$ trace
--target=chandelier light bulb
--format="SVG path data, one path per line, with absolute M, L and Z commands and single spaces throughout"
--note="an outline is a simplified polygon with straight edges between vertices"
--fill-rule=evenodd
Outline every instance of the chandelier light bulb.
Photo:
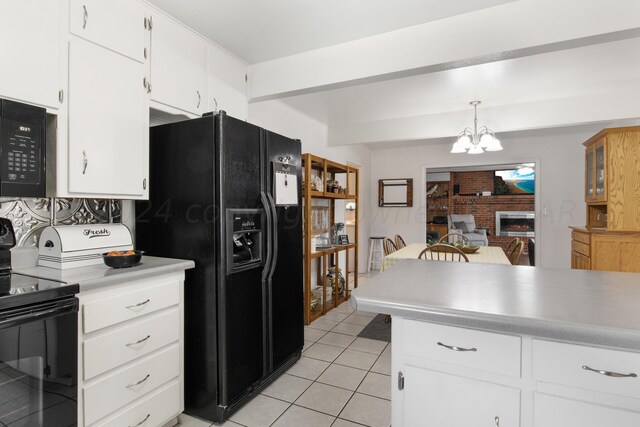
M 480 138 L 480 142 L 479 145 L 480 147 L 485 149 L 491 145 L 494 139 L 494 137 L 488 133 L 484 133 Z
M 481 154 L 485 151 L 477 145 L 474 145 L 469 149 L 468 154 Z
M 454 143 L 451 151 L 449 152 L 452 153 L 458 154 L 461 153 L 466 153 L 466 150 L 460 142 L 455 142 L 457 143 Z
M 466 150 L 472 148 L 472 144 L 471 139 L 468 135 L 464 134 L 465 135 L 460 136 L 457 141 L 457 144 L 460 144 L 461 147 Z
M 489 145 L 487 146 L 486 151 L 492 152 L 495 151 L 499 151 L 503 150 L 503 148 L 500 142 L 497 138 L 493 138 L 493 139 Z

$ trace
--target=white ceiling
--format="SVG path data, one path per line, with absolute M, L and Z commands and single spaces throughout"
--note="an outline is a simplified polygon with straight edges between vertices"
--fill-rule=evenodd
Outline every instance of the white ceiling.
M 378 146 L 392 144 L 433 143 L 454 136 L 473 120 L 472 100 L 480 100 L 479 121 L 499 132 L 525 132 L 548 128 L 607 123 L 640 123 L 640 0 L 625 0 L 459 0 L 147 0 L 250 64 L 248 95 L 253 103 L 275 98 L 327 125 L 330 145 L 362 143 Z
M 291 55 L 315 49 L 362 38 L 510 2 L 515 0 L 457 0 L 453 1 L 433 0 L 197 0 L 147 0 L 151 3 L 178 19 L 227 50 L 250 64 Z
M 618 91 L 640 90 L 640 55 L 631 55 L 630 52 L 640 52 L 640 37 L 626 40 L 501 61 L 367 84 L 284 98 L 284 102 L 331 127 L 341 125 L 463 111 L 467 113 L 465 123 L 470 124 L 473 117 L 473 109 L 467 104 L 473 100 L 482 100 L 479 110 L 480 121 L 484 124 L 483 109 L 494 107 Z M 500 131 L 500 123 L 488 124 Z

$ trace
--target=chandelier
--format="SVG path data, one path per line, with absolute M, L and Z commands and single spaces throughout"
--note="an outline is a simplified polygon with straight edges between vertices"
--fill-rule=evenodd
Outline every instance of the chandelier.
M 477 107 L 482 101 L 473 101 L 469 103 L 474 107 L 474 124 L 473 129 L 466 127 L 459 135 L 450 152 L 453 153 L 457 153 L 480 154 L 486 151 L 501 151 L 503 148 L 496 137 L 494 132 L 485 126 L 482 126 L 478 131 Z

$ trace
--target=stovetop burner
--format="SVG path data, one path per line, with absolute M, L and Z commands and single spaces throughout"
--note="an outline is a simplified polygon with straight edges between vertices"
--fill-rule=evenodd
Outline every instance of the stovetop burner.
M 11 272 L 11 253 L 10 249 L 15 246 L 15 237 L 11 221 L 5 218 L 0 218 L 0 311 L 4 309 L 33 304 L 58 298 L 71 296 L 78 293 L 79 289 L 78 285 L 69 285 L 65 282 L 48 279 Z

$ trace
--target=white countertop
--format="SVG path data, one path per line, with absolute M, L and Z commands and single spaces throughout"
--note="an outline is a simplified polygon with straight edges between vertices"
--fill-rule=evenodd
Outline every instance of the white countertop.
M 157 275 L 183 271 L 195 267 L 195 262 L 188 260 L 143 256 L 141 264 L 128 268 L 114 269 L 102 264 L 84 267 L 61 270 L 45 267 L 34 266 L 13 268 L 13 272 L 48 279 L 62 281 L 69 284 L 74 283 L 79 284 L 80 292 L 89 288 L 101 287 L 132 280 L 141 279 Z
M 640 351 L 640 274 L 560 269 L 549 269 L 538 267 L 429 261 L 399 260 L 393 267 L 369 280 L 352 293 L 352 303 L 357 309 L 459 326 L 529 335 L 545 338 Z

